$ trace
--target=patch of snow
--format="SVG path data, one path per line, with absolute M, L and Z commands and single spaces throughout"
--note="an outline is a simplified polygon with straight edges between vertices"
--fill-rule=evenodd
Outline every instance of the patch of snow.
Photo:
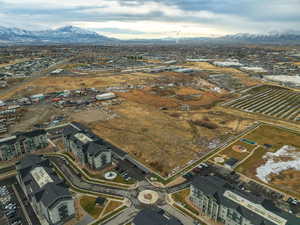
M 269 175 L 273 173 L 274 174 L 278 174 L 285 170 L 292 169 L 300 171 L 300 152 L 295 152 L 296 148 L 292 146 L 285 145 L 277 151 L 274 153 L 267 152 L 262 158 L 267 160 L 265 164 L 261 166 L 256 169 L 256 176 L 261 180 L 267 183 L 269 182 Z M 279 161 L 281 157 L 287 157 L 292 159 L 289 161 Z

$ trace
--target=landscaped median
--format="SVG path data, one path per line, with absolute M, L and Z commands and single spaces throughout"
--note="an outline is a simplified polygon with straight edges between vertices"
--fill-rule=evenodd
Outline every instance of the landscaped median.
M 109 186 L 126 189 L 132 189 L 136 187 L 136 185 L 135 183 L 131 184 L 125 183 L 121 178 L 117 179 L 118 182 L 110 181 L 108 181 L 104 179 L 100 179 L 99 180 L 100 176 L 96 175 L 90 173 L 86 170 L 79 168 L 70 156 L 69 154 L 61 153 L 49 153 L 45 155 L 62 157 L 69 162 L 69 163 L 73 168 L 75 170 L 81 174 L 82 174 L 84 178 L 88 181 L 92 183 L 98 183 Z
M 94 218 L 95 220 L 90 223 L 91 225 L 95 225 L 105 220 L 111 219 L 112 217 L 126 208 L 124 204 L 124 202 L 118 200 L 106 199 L 105 200 L 102 204 L 99 204 L 97 200 L 99 196 L 87 195 L 82 195 L 79 199 L 81 208 L 88 214 Z
M 97 219 L 100 215 L 104 208 L 104 206 L 103 205 L 99 205 L 96 203 L 97 197 L 94 197 L 85 195 L 80 197 L 80 205 L 84 210 L 87 213 L 95 219 Z
M 77 193 L 83 194 L 87 194 L 82 198 L 80 200 L 80 204 L 84 211 L 96 219 L 89 224 L 90 225 L 98 225 L 102 224 L 103 221 L 107 221 L 118 215 L 120 213 L 127 208 L 123 197 L 121 197 L 105 194 L 99 193 L 78 188 L 72 185 L 72 183 L 65 177 L 60 169 L 55 165 L 54 166 L 56 171 L 58 175 L 65 179 L 66 181 L 69 185 L 71 190 Z M 96 206 L 95 202 L 97 197 L 101 197 L 106 199 L 107 201 L 104 207 L 100 206 Z
M 108 221 L 112 219 L 116 216 L 120 214 L 126 209 L 128 208 L 124 205 L 122 206 L 121 206 L 117 208 L 112 211 L 111 211 L 104 216 L 100 218 L 94 222 L 93 222 L 88 225 L 100 225 L 107 221 Z
M 105 194 L 97 192 L 87 190 L 79 188 L 73 185 L 70 181 L 56 165 L 54 165 L 56 173 L 66 181 L 70 187 L 70 189 L 74 191 L 75 192 L 79 193 L 88 194 L 99 196 L 106 198 L 109 198 L 118 200 L 122 200 L 125 198 L 112 195 L 106 194 Z

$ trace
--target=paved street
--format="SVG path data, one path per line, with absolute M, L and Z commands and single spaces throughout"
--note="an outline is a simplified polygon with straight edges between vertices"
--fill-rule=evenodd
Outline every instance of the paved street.
M 131 207 L 125 210 L 120 214 L 109 221 L 105 223 L 102 224 L 106 225 L 122 225 L 127 223 L 131 221 L 134 216 L 138 213 L 138 210 L 133 207 Z
M 121 196 L 128 198 L 132 204 L 130 208 L 127 209 L 119 215 L 114 218 L 110 221 L 104 224 L 110 225 L 114 225 L 123 224 L 130 221 L 136 214 L 139 210 L 145 207 L 145 205 L 143 205 L 137 200 L 138 192 L 145 190 L 154 190 L 160 195 L 159 200 L 156 204 L 170 214 L 178 218 L 186 225 L 193 225 L 193 219 L 184 215 L 178 211 L 174 209 L 166 203 L 165 198 L 166 194 L 169 193 L 180 190 L 187 187 L 189 183 L 178 185 L 172 188 L 160 188 L 152 186 L 149 182 L 145 181 L 140 181 L 137 190 L 130 190 L 106 186 L 102 184 L 97 184 L 91 183 L 80 176 L 76 172 L 69 164 L 66 164 L 64 159 L 58 156 L 48 156 L 52 163 L 53 163 L 63 172 L 65 177 L 68 178 L 69 182 L 76 187 L 82 189 L 101 193 L 114 195 Z
M 183 214 L 177 210 L 168 205 L 167 205 L 160 207 L 163 209 L 168 213 L 173 216 L 177 218 L 185 225 L 194 225 L 194 220 L 190 217 L 187 216 Z

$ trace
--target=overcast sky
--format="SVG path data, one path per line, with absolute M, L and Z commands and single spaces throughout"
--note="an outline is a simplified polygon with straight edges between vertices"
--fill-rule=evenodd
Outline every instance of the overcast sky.
M 263 33 L 271 31 L 294 30 L 300 30 L 300 0 L 158 0 L 42 0 L 0 0 L 0 26 L 15 27 L 33 30 L 55 28 L 67 25 L 73 25 L 92 30 L 107 36 L 126 39 L 131 38 L 147 38 L 180 37 L 219 36 L 227 34 L 242 33 Z

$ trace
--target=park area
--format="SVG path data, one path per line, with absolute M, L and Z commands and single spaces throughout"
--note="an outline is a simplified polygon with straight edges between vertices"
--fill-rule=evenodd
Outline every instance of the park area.
M 239 164 L 234 170 L 248 177 L 267 184 L 272 187 L 288 194 L 299 198 L 300 196 L 300 134 L 295 131 L 279 127 L 264 124 L 247 134 L 213 156 L 210 160 L 213 161 L 218 157 L 226 159 L 231 157 L 239 160 Z

